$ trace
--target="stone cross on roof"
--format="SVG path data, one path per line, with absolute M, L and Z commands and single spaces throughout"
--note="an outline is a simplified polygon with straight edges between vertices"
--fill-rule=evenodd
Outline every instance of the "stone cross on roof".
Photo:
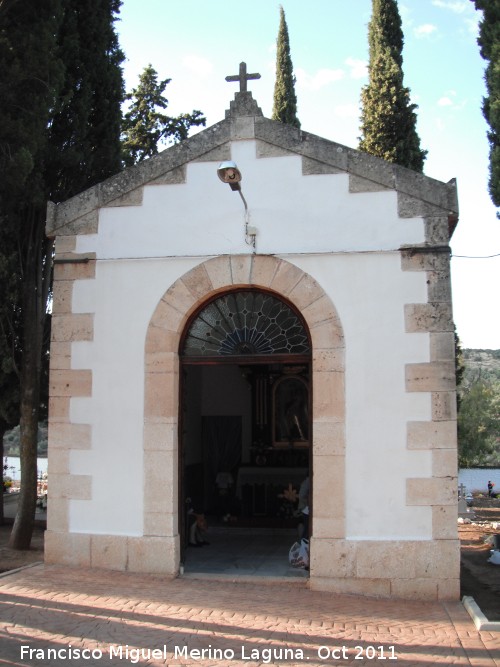
M 237 75 L 226 76 L 225 80 L 229 82 L 239 81 L 240 85 L 240 92 L 247 92 L 247 80 L 260 79 L 261 75 L 258 73 L 247 74 L 247 67 L 245 62 L 241 62 L 239 66 L 239 74 Z

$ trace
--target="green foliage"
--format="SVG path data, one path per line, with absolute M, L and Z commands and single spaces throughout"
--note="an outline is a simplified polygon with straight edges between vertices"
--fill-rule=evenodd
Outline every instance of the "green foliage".
M 500 465 L 500 350 L 464 349 L 462 355 L 464 368 L 463 379 L 458 389 L 459 399 L 458 427 L 459 449 L 459 459 L 461 467 L 470 467 L 476 465 Z
M 0 14 L 0 171 L 0 208 L 4 227 L 9 221 L 4 215 L 17 210 L 20 203 L 24 210 L 33 204 L 45 206 L 43 176 L 39 171 L 40 160 L 44 159 L 47 145 L 47 127 L 52 109 L 56 106 L 58 93 L 63 74 L 63 64 L 55 54 L 57 47 L 57 34 L 62 16 L 62 0 L 51 0 L 41 3 L 36 0 L 23 0 L 23 2 L 10 2 Z
M 480 23 L 480 30 L 478 40 L 481 56 L 488 62 L 485 73 L 485 79 L 487 95 L 483 100 L 483 114 L 490 128 L 487 134 L 490 147 L 490 165 L 489 188 L 490 196 L 496 207 L 500 206 L 500 4 L 499 0 L 475 0 L 476 9 L 483 11 L 483 17 Z
M 361 118 L 361 127 L 362 135 L 359 146 L 361 150 L 422 173 L 426 152 L 420 148 L 420 140 L 416 130 L 416 105 L 410 102 L 410 90 L 403 85 L 402 55 L 403 43 L 403 36 L 400 17 L 396 0 L 372 0 L 372 16 L 369 26 L 369 84 L 363 88 L 361 96 L 362 109 Z
M 465 368 L 463 378 L 463 389 L 465 390 L 474 384 L 475 382 L 482 381 L 490 383 L 500 383 L 500 350 L 476 349 L 464 349 L 462 353 Z
M 461 400 L 460 392 L 459 390 L 462 384 L 465 372 L 465 368 L 463 351 L 461 345 L 461 343 L 455 328 L 454 336 L 455 346 L 455 372 L 457 392 L 457 409 L 459 409 Z
M 480 380 L 472 384 L 462 395 L 458 420 L 459 458 L 460 467 L 471 467 L 477 465 L 500 465 L 499 439 L 500 427 L 500 383 L 491 383 Z
M 4 448 L 4 456 L 17 457 L 20 455 L 20 427 L 17 426 L 5 433 L 3 440 Z M 37 456 L 42 458 L 47 457 L 48 449 L 48 426 L 47 422 L 40 422 L 38 426 L 37 447 Z
M 284 11 L 282 6 L 280 6 L 280 22 L 277 43 L 276 76 L 274 91 L 274 99 L 272 119 L 300 128 L 300 122 L 297 116 L 297 99 L 295 91 L 295 77 L 293 73 L 293 66 L 290 53 L 289 34 Z
M 171 79 L 167 79 L 158 81 L 158 74 L 151 64 L 144 69 L 139 78 L 139 86 L 126 95 L 125 99 L 131 101 L 130 109 L 124 114 L 122 126 L 122 160 L 126 167 L 158 154 L 158 146 L 173 141 L 180 141 L 187 138 L 191 126 L 205 126 L 206 120 L 201 111 L 195 110 L 190 114 L 185 113 L 173 118 L 159 111 L 168 107 L 168 100 L 163 94 Z
M 45 169 L 48 185 L 48 196 L 52 201 L 60 202 L 120 171 L 121 167 L 120 152 L 121 105 L 124 94 L 124 88 L 121 64 L 125 56 L 119 47 L 114 25 L 122 0 L 66 0 L 62 23 L 58 35 L 58 54 L 64 63 L 64 78 L 48 129 L 48 136 L 50 148 Z
M 48 305 L 52 273 L 52 241 L 45 237 L 46 204 L 48 199 L 60 201 L 109 176 L 120 169 L 120 130 L 122 90 L 120 62 L 122 58 L 113 29 L 114 13 L 120 8 L 121 0 L 3 0 L 0 6 L 0 174 L 0 250 L 12 273 L 8 286 L 10 297 L 1 292 L 0 319 L 2 336 L 1 351 L 8 350 L 11 356 L 10 367 L 19 371 L 20 447 L 23 486 L 10 543 L 14 548 L 29 548 L 36 501 L 36 445 L 40 398 L 47 386 L 45 373 L 48 339 Z M 0 379 L 0 391 L 10 391 L 8 385 Z

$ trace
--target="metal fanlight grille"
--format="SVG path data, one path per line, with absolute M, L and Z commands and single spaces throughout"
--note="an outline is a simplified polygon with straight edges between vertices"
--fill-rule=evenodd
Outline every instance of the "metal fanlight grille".
M 191 324 L 186 337 L 183 352 L 184 356 L 226 356 L 249 355 L 295 354 L 308 353 L 310 349 L 308 337 L 300 320 L 287 304 L 268 294 L 249 291 L 240 291 L 227 294 L 213 301 L 202 310 Z

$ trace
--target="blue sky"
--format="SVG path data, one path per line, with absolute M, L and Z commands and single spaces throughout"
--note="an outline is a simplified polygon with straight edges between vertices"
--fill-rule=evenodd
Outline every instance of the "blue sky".
M 165 93 L 170 103 L 167 111 L 173 115 L 198 109 L 206 115 L 208 126 L 223 119 L 238 85 L 225 82 L 225 76 L 238 73 L 239 62 L 246 61 L 249 72 L 259 72 L 262 78 L 248 85 L 267 118 L 271 116 L 280 3 L 284 7 L 289 31 L 292 59 L 297 80 L 298 114 L 304 130 L 354 148 L 358 145 L 360 91 L 367 81 L 366 67 L 368 58 L 367 28 L 371 13 L 371 0 L 281 0 L 254 0 L 250 2 L 219 0 L 124 0 L 116 30 L 127 59 L 123 66 L 127 91 L 136 86 L 140 72 L 151 62 L 161 78 L 172 78 Z M 487 193 L 488 167 L 487 126 L 480 109 L 485 90 L 483 77 L 485 65 L 476 42 L 480 15 L 470 0 L 400 0 L 399 7 L 405 36 L 404 59 L 405 81 L 418 108 L 418 133 L 428 153 L 424 173 L 443 182 L 457 177 L 461 220 L 452 240 L 452 273 L 455 322 L 464 347 L 500 349 L 500 320 L 498 292 L 500 284 L 500 256 L 488 259 L 467 259 L 458 256 L 481 257 L 500 253 L 500 223 Z

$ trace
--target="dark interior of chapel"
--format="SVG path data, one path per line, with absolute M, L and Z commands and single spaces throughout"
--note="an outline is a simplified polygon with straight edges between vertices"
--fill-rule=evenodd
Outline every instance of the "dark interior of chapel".
M 211 525 L 285 527 L 294 527 L 297 523 L 298 492 L 302 481 L 309 475 L 310 447 L 310 418 L 309 363 L 239 363 L 187 364 L 182 371 L 181 457 L 180 500 L 183 505 L 184 522 L 189 510 L 205 514 Z

